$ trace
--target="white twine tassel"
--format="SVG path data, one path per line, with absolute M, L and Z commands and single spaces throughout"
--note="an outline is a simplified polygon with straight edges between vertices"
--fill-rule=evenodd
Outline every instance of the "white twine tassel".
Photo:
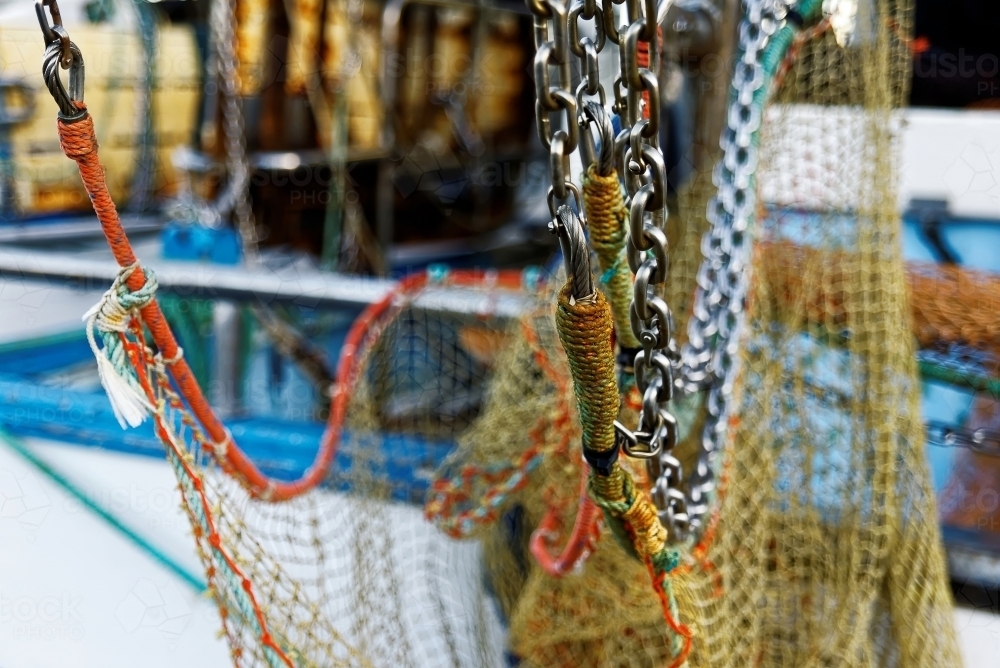
M 132 366 L 120 335 L 127 332 L 130 320 L 139 309 L 148 304 L 156 290 L 156 279 L 151 271 L 146 270 L 146 284 L 138 291 L 130 293 L 125 282 L 138 265 L 121 268 L 112 285 L 97 304 L 85 313 L 82 319 L 87 323 L 86 330 L 89 343 L 97 361 L 100 380 L 108 396 L 115 415 L 122 428 L 139 426 L 154 409 L 147 399 Z M 99 348 L 94 333 L 95 329 L 101 336 L 104 346 Z

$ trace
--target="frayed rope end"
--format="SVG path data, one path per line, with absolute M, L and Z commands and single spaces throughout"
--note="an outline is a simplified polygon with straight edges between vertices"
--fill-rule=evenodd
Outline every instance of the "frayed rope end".
M 125 281 L 137 265 L 122 268 L 111 287 L 102 297 L 100 301 L 82 317 L 87 323 L 87 338 L 97 361 L 99 377 L 111 403 L 115 416 L 123 429 L 140 426 L 154 409 L 146 397 L 125 354 L 122 343 L 117 337 L 123 335 L 127 330 L 130 317 L 151 300 L 156 288 L 155 278 L 151 272 L 147 272 L 144 287 L 133 294 L 125 286 Z M 98 346 L 94 333 L 96 328 L 104 342 L 104 348 Z
M 139 394 L 135 389 L 115 368 L 108 358 L 101 353 L 96 354 L 99 377 L 108 397 L 115 415 L 122 428 L 136 427 L 142 424 L 153 409 L 145 397 Z

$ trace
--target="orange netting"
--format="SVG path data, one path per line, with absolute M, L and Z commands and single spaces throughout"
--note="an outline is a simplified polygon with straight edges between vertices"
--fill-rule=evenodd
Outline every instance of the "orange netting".
M 1000 354 L 1000 276 L 949 264 L 906 263 L 905 272 L 914 333 L 921 348 L 937 343 L 961 343 Z M 772 295 L 787 309 L 804 309 L 811 322 L 822 322 L 825 317 L 832 316 L 832 322 L 841 326 L 846 321 L 850 287 L 852 278 L 846 269 L 852 265 L 846 252 L 826 251 L 786 242 L 761 244 L 760 270 L 773 287 Z M 806 266 L 818 267 L 825 280 L 810 285 L 805 295 L 803 282 Z

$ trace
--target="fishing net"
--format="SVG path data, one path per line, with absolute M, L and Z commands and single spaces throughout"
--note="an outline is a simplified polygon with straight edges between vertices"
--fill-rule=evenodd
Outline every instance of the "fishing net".
M 692 665 L 938 666 L 959 664 L 936 511 L 925 459 L 914 346 L 901 251 L 895 167 L 900 116 L 909 71 L 907 2 L 839 3 L 843 5 L 792 45 L 763 116 L 757 177 L 758 202 L 752 288 L 742 348 L 739 417 L 725 463 L 718 534 L 706 553 L 722 586 L 698 568 L 675 582 L 683 619 L 695 629 Z M 684 228 L 671 231 L 675 240 L 699 227 L 706 183 L 697 180 L 679 197 Z M 926 285 L 915 297 L 917 320 L 932 310 Z M 696 263 L 687 257 L 679 261 L 674 275 L 687 269 L 687 291 L 692 291 Z M 692 251 L 688 241 L 673 246 L 682 257 Z M 949 327 L 961 327 L 961 319 L 943 318 Z M 931 334 L 927 327 L 917 327 L 923 341 Z
M 663 631 L 660 602 L 650 588 L 646 569 L 612 540 L 601 540 L 599 515 L 580 493 L 584 467 L 574 448 L 581 436 L 566 359 L 555 333 L 551 295 L 531 272 L 472 275 L 460 272 L 413 276 L 363 313 L 348 334 L 339 368 L 328 428 L 311 467 L 294 479 L 268 478 L 241 451 L 228 431 L 220 441 L 208 435 L 176 380 L 184 353 L 159 340 L 157 318 L 140 315 L 151 306 L 156 277 L 147 270 L 142 288 L 127 288 L 134 269 L 125 271 L 96 310 L 91 326 L 102 336 L 108 360 L 120 349 L 128 362 L 118 362 L 118 377 L 138 385 L 154 410 L 157 433 L 165 444 L 236 665 L 385 666 L 502 665 L 505 650 L 523 658 L 526 665 L 659 665 L 675 652 Z M 574 547 L 564 552 L 547 542 L 578 523 Z M 131 415 L 112 378 L 104 381 L 124 421 Z M 482 539 L 459 542 L 445 536 Z M 528 539 L 536 525 L 544 532 Z M 135 366 L 134 381 L 124 365 Z
M 256 467 L 268 464 L 265 458 L 250 462 L 227 432 L 221 442 L 206 433 L 175 379 L 183 353 L 155 343 L 156 316 L 115 320 L 123 311 L 152 307 L 153 274 L 146 272 L 145 287 L 131 292 L 124 283 L 134 270 L 126 273 L 100 305 L 93 323 L 99 333 L 118 332 L 105 338 L 105 350 L 120 347 L 135 367 L 134 380 L 155 412 L 156 429 L 175 473 L 235 663 L 242 666 L 370 666 L 501 665 L 504 646 L 501 622 L 481 574 L 482 549 L 472 542 L 454 542 L 423 518 L 419 505 L 427 490 L 427 477 L 488 406 L 489 380 L 502 359 L 505 342 L 519 313 L 531 310 L 536 298 L 521 286 L 520 274 L 418 276 L 405 282 L 363 313 L 346 337 L 328 429 L 309 469 L 287 479 L 268 478 Z M 535 404 L 528 402 L 522 415 L 534 415 Z
M 844 5 L 799 35 L 772 72 L 759 135 L 751 290 L 741 339 L 736 418 L 730 422 L 730 443 L 718 463 L 716 504 L 699 536 L 664 580 L 656 580 L 588 497 L 577 398 L 555 320 L 556 292 L 529 275 L 432 272 L 405 281 L 362 315 L 347 338 L 333 394 L 328 428 L 309 470 L 283 478 L 266 476 L 211 413 L 153 298 L 155 278 L 137 266 L 103 186 L 90 120 L 59 124 L 65 152 L 77 161 L 123 272 L 90 320 L 103 381 L 123 422 L 136 423 L 150 409 L 167 450 L 237 665 L 385 666 L 390 665 L 661 666 L 950 666 L 958 663 L 936 513 L 924 457 L 913 332 L 900 246 L 894 170 L 899 118 L 908 72 L 909 6 L 893 1 Z M 704 172 L 681 188 L 669 220 L 673 266 L 667 292 L 680 320 L 692 311 L 712 179 Z M 926 301 L 916 306 L 919 338 L 973 337 L 960 319 Z M 695 456 L 704 411 L 697 395 L 677 404 L 681 441 L 676 453 L 687 468 Z M 635 425 L 638 397 L 625 381 L 620 420 Z M 639 492 L 650 485 L 642 464 L 622 458 Z M 958 274 L 947 277 L 959 292 L 971 289 Z M 930 274 L 910 272 L 914 286 Z
M 485 571 L 500 608 L 509 625 L 508 645 L 524 666 L 664 666 L 677 651 L 665 632 L 660 601 L 650 586 L 647 569 L 608 534 L 595 507 L 586 496 L 586 467 L 579 453 L 581 430 L 567 359 L 557 337 L 554 314 L 554 291 L 547 291 L 538 310 L 519 319 L 507 333 L 480 417 L 457 439 L 457 447 L 440 468 L 426 505 L 427 516 L 455 538 L 478 538 L 485 547 Z M 622 409 L 622 419 L 635 419 L 637 398 L 629 397 Z

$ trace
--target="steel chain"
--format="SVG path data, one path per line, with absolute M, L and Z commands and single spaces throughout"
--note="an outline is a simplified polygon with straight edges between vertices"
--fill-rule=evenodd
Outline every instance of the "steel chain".
M 727 121 L 721 140 L 723 155 L 713 175 L 718 191 L 708 205 L 707 217 L 711 227 L 702 240 L 703 260 L 697 275 L 692 317 L 688 323 L 688 342 L 681 348 L 677 388 L 684 393 L 694 393 L 708 385 L 707 412 L 696 468 L 688 482 L 688 510 L 692 528 L 698 528 L 709 509 L 709 496 L 715 488 L 714 462 L 725 442 L 733 405 L 733 389 L 738 372 L 737 357 L 738 335 L 745 318 L 744 307 L 749 287 L 750 225 L 756 204 L 754 177 L 758 156 L 753 137 L 762 123 L 762 107 L 754 102 L 758 91 L 765 83 L 761 55 L 769 39 L 779 28 L 788 8 L 778 0 L 749 0 L 738 34 L 739 57 L 735 65 L 732 96 Z
M 555 217 L 555 200 L 566 200 L 571 192 L 579 202 L 580 198 L 578 190 L 572 182 L 568 159 L 578 144 L 577 105 L 576 97 L 570 91 L 570 54 L 569 27 L 567 5 L 561 0 L 526 0 L 533 17 L 536 52 L 533 63 L 536 98 L 535 108 L 538 133 L 543 146 L 549 151 L 549 167 L 551 182 L 547 197 L 551 215 Z M 561 113 L 563 122 L 558 129 L 552 129 L 551 115 L 555 113 Z M 577 43 L 573 48 L 573 52 L 580 47 Z M 555 72 L 554 78 L 550 75 L 553 68 Z
M 599 56 L 607 43 L 601 6 L 594 0 L 572 0 L 568 12 L 568 33 L 570 50 L 578 58 L 581 80 L 575 92 L 578 113 L 577 122 L 579 126 L 579 142 L 581 158 L 585 170 L 592 164 L 596 163 L 601 174 L 606 175 L 613 166 L 611 148 L 602 140 L 601 155 L 597 157 L 597 150 L 592 131 L 592 124 L 602 138 L 612 133 L 609 115 L 604 112 L 607 102 L 606 93 L 600 79 Z M 580 18 L 590 25 L 596 38 L 580 34 Z
M 633 431 L 616 422 L 618 442 L 628 456 L 645 459 L 653 485 L 651 492 L 662 522 L 673 540 L 685 539 L 689 529 L 688 504 L 682 489 L 682 466 L 673 454 L 677 441 L 677 422 L 668 406 L 673 397 L 678 356 L 673 336 L 673 315 L 668 305 L 657 293 L 657 287 L 665 283 L 668 276 L 668 242 L 662 228 L 667 216 L 666 165 L 659 142 L 660 96 L 658 80 L 659 50 L 656 0 L 624 0 L 628 24 L 622 31 L 615 23 L 613 10 L 604 11 L 606 35 L 620 46 L 620 73 L 615 83 L 615 109 L 622 123 L 622 129 L 616 140 L 627 197 L 629 212 L 626 258 L 635 278 L 630 315 L 632 331 L 643 347 L 635 355 L 633 366 L 636 385 L 643 398 L 637 428 Z M 645 43 L 649 64 L 640 64 L 640 43 Z
M 619 115 L 623 129 L 615 139 L 616 159 L 625 184 L 629 214 L 626 256 L 635 278 L 630 315 L 632 330 L 642 345 L 633 362 L 636 385 L 643 398 L 636 431 L 615 422 L 617 441 L 628 456 L 646 459 L 653 484 L 652 495 L 673 541 L 683 540 L 702 527 L 714 485 L 714 461 L 724 442 L 732 405 L 732 390 L 736 375 L 736 346 L 748 287 L 749 237 L 747 229 L 756 203 L 752 180 L 757 156 L 751 138 L 761 124 L 761 109 L 753 104 L 756 91 L 765 83 L 761 52 L 784 18 L 786 6 L 778 0 L 749 0 L 739 32 L 740 56 L 733 79 L 734 99 L 721 143 L 724 157 L 714 175 L 720 191 L 709 206 L 710 229 L 701 243 L 704 260 L 699 270 L 693 315 L 688 327 L 688 341 L 679 353 L 673 337 L 673 315 L 657 290 L 668 278 L 667 239 L 662 229 L 667 216 L 665 161 L 659 143 L 660 96 L 658 83 L 657 0 L 605 0 L 599 11 L 595 0 L 574 0 L 568 9 L 558 0 L 526 0 L 535 18 L 535 56 L 536 114 L 541 141 L 550 152 L 549 207 L 555 217 L 554 199 L 566 199 L 570 191 L 580 197 L 568 175 L 568 158 L 579 142 L 585 159 L 592 162 L 596 151 L 588 126 L 598 120 L 591 101 L 583 97 L 596 95 L 604 107 L 606 94 L 600 86 L 596 55 L 608 40 L 620 47 L 620 75 L 615 79 L 613 111 Z M 681 464 L 672 453 L 677 441 L 677 421 L 667 406 L 675 394 L 697 392 L 709 384 L 708 415 L 694 470 L 685 482 Z M 582 78 L 574 96 L 569 93 L 569 52 L 580 59 Z M 579 36 L 578 19 L 593 20 L 596 39 Z M 614 4 L 624 4 L 629 24 L 620 31 L 615 19 Z M 564 112 L 565 129 L 552 130 L 550 114 Z M 643 42 L 649 55 L 648 65 L 641 67 L 639 56 Z M 578 109 L 581 134 L 573 125 Z

